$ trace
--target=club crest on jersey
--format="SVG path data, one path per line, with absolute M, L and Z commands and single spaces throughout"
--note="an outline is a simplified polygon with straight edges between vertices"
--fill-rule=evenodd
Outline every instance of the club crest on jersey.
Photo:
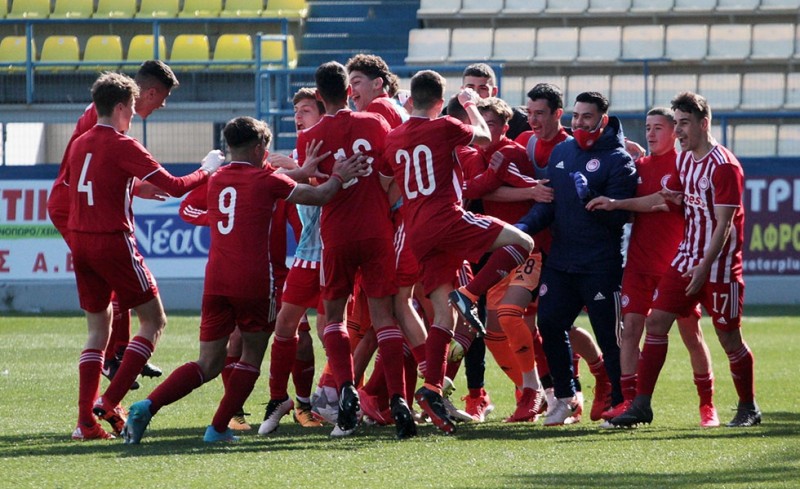
M 707 178 L 708 177 L 702 177 L 698 182 L 698 187 L 699 189 L 704 191 L 708 189 L 709 187 L 709 182 Z
M 629 305 L 630 301 L 629 297 L 627 294 L 623 294 L 621 298 L 621 303 L 622 307 L 626 307 Z
M 663 176 L 660 183 L 661 183 L 662 188 L 666 189 L 668 188 L 668 184 L 670 180 L 670 176 L 671 175 L 667 174 Z
M 539 291 L 539 296 L 541 297 L 545 295 L 547 293 L 548 289 L 546 284 L 541 284 Z
M 589 160 L 586 164 L 586 170 L 589 172 L 594 172 L 598 170 L 600 166 L 600 161 L 597 159 L 591 159 L 593 160 Z
M 653 296 L 652 301 L 655 301 L 658 297 L 658 290 L 657 288 L 654 292 Z

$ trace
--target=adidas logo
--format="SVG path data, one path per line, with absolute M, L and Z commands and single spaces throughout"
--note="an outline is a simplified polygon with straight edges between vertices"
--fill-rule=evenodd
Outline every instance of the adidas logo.
M 724 317 L 720 317 L 718 321 L 719 324 L 726 325 L 727 323 L 727 322 Z
M 595 295 L 594 300 L 595 301 L 605 300 L 607 298 L 600 292 L 599 292 Z
M 516 281 L 522 281 L 524 278 L 522 274 L 517 274 L 514 279 Z
M 562 159 L 555 167 L 555 168 L 560 169 L 564 169 L 564 162 Z

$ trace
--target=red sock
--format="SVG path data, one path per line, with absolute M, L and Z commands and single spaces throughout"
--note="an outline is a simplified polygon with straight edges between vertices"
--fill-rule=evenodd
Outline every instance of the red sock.
M 624 401 L 631 401 L 635 398 L 637 391 L 637 373 L 627 375 L 622 375 L 620 379 L 621 388 Z
M 141 372 L 143 367 L 151 357 L 154 347 L 151 342 L 140 336 L 136 336 L 129 343 L 126 349 L 120 366 L 116 374 L 103 395 L 104 401 L 111 406 L 115 406 L 120 403 L 129 390 L 133 382 Z
M 240 356 L 226 356 L 225 365 L 221 373 L 222 380 L 223 386 L 227 385 L 228 380 L 233 371 L 233 365 L 239 361 Z
M 604 365 L 603 357 L 604 356 L 600 355 L 597 360 L 593 363 L 589 365 L 590 372 L 592 373 L 596 380 L 597 384 L 610 382 L 607 372 Z
M 78 422 L 79 425 L 88 427 L 96 425 L 96 421 L 92 411 L 93 405 L 98 396 L 102 366 L 104 360 L 102 351 L 97 349 L 86 349 L 81 352 L 78 368 L 79 372 Z
M 480 271 L 465 287 L 472 295 L 477 297 L 483 295 L 494 285 L 507 276 L 509 272 L 523 263 L 530 253 L 520 245 L 507 245 L 494 251 Z
M 714 386 L 714 380 L 713 373 L 710 372 L 705 374 L 700 374 L 694 373 L 694 382 L 696 386 L 700 402 L 700 406 L 711 404 L 713 400 Z
M 426 366 L 425 383 L 441 389 L 443 381 L 446 360 L 450 342 L 453 336 L 452 332 L 434 324 L 431 326 L 426 343 Z
M 747 345 L 743 343 L 742 347 L 737 351 L 728 355 L 730 369 L 733 380 L 740 402 L 745 403 L 752 403 L 755 397 L 754 376 L 754 358 L 751 351 Z
M 112 322 L 111 333 L 106 350 L 105 358 L 111 358 L 115 355 L 117 351 L 123 351 L 130 340 L 130 327 L 131 323 L 130 310 L 120 310 L 116 293 L 112 291 L 111 301 L 112 307 Z
M 304 399 L 309 398 L 312 392 L 315 369 L 315 365 L 314 360 L 300 360 L 295 357 L 294 366 L 291 373 L 295 391 L 296 397 Z
M 411 402 L 411 401 L 416 390 L 417 374 L 417 364 L 413 355 L 407 345 L 404 345 L 404 360 L 405 392 L 405 399 Z
M 337 388 L 336 382 L 332 374 L 329 369 L 326 369 L 320 377 L 318 384 L 321 387 L 330 387 L 336 390 Z
M 515 386 L 522 386 L 522 375 L 514 354 L 509 344 L 508 339 L 503 332 L 487 331 L 484 340 L 487 348 L 491 353 L 501 370 L 511 379 Z
M 270 400 L 285 400 L 288 396 L 288 392 L 287 387 L 290 375 L 294 366 L 296 356 L 298 340 L 298 336 L 286 337 L 275 335 L 272 345 L 269 375 Z
M 668 349 L 668 335 L 656 335 L 647 333 L 644 342 L 638 367 L 638 373 L 637 394 L 652 396 L 660 372 L 665 362 Z
M 170 374 L 165 381 L 158 385 L 155 389 L 147 398 L 151 401 L 150 412 L 155 415 L 161 408 L 183 398 L 206 382 L 199 364 L 195 362 L 189 362 L 179 367 Z
M 424 376 L 426 371 L 426 343 L 423 343 L 411 349 L 412 354 L 415 360 L 418 369 Z
M 337 391 L 346 382 L 354 382 L 354 370 L 352 357 L 349 340 L 346 327 L 339 323 L 332 323 L 325 326 L 323 337 L 323 343 L 328 358 L 328 362 L 337 385 Z
M 225 389 L 225 393 L 213 418 L 212 425 L 217 432 L 220 433 L 227 431 L 227 426 L 232 416 L 241 409 L 245 401 L 251 393 L 260 374 L 259 368 L 242 362 L 237 362 L 232 370 L 234 370 Z
M 404 358 L 403 347 L 405 342 L 402 332 L 397 324 L 393 324 L 376 329 L 376 334 L 378 342 L 378 350 L 382 358 L 384 358 L 383 369 L 388 393 L 390 398 L 396 395 L 405 396 Z
M 540 378 L 547 376 L 550 372 L 546 356 L 543 350 L 542 339 L 537 327 L 536 333 L 532 337 L 533 341 L 537 372 Z

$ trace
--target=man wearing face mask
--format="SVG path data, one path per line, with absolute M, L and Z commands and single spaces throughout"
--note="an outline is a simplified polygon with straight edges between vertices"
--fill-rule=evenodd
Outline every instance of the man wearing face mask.
M 553 236 L 551 253 L 544 266 L 540 283 L 538 321 L 544 348 L 554 383 L 556 407 L 549 407 L 544 426 L 563 425 L 580 413 L 573 380 L 572 353 L 568 333 L 579 313 L 585 306 L 605 361 L 605 365 L 612 387 L 611 402 L 615 405 L 621 401 L 619 351 L 617 340 L 620 324 L 619 295 L 621 286 L 622 268 L 621 242 L 623 226 L 629 218 L 628 212 L 612 211 L 596 214 L 586 211 L 585 205 L 593 196 L 611 193 L 617 198 L 629 198 L 635 194 L 637 182 L 635 166 L 624 145 L 624 136 L 619 118 L 608 116 L 609 101 L 598 92 L 584 92 L 577 96 L 573 111 L 572 124 L 573 138 L 557 145 L 553 150 L 548 161 L 547 173 L 554 191 L 553 201 L 549 203 L 536 203 L 516 226 L 532 235 L 549 226 Z

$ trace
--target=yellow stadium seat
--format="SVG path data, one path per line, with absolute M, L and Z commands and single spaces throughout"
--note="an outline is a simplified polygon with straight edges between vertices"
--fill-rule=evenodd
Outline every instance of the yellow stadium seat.
M 251 36 L 246 34 L 223 34 L 218 39 L 215 46 L 214 55 L 214 61 L 236 61 L 236 64 L 227 64 L 221 65 L 217 64 L 211 65 L 211 68 L 228 70 L 247 69 L 252 67 L 253 63 L 253 45 Z
M 308 14 L 308 7 L 305 0 L 267 0 L 266 8 L 262 13 L 262 17 L 277 18 L 282 18 L 293 19 L 306 18 Z
M 22 63 L 26 62 L 26 36 L 6 36 L 0 42 L 0 69 L 4 69 L 8 71 L 20 71 L 25 70 L 25 66 L 9 66 L 9 63 Z M 32 58 L 35 62 L 36 56 L 36 47 L 35 40 L 32 40 Z
M 5 16 L 9 19 L 44 19 L 48 17 L 50 13 L 50 0 L 14 0 L 12 4 L 11 11 Z
M 213 17 L 218 17 L 222 8 L 222 0 L 185 0 L 184 3 L 183 10 L 178 15 L 178 17 L 185 18 L 194 18 L 198 17 L 202 18 Z
M 140 34 L 133 37 L 130 41 L 126 60 L 130 63 L 134 62 L 138 63 L 155 58 L 154 53 L 154 39 L 152 35 Z M 159 59 L 167 59 L 167 48 L 164 36 L 159 36 L 158 53 Z
M 210 49 L 208 37 L 204 35 L 186 34 L 181 34 L 176 37 L 172 45 L 170 59 L 173 69 L 182 70 L 198 70 L 203 69 L 208 65 L 204 64 L 177 64 L 175 63 L 196 62 L 208 62 Z
M 94 18 L 133 18 L 136 12 L 136 0 L 98 0 L 97 9 L 94 15 Z
M 36 69 L 44 71 L 66 71 L 75 69 L 79 60 L 79 48 L 77 36 L 48 36 L 45 40 L 42 50 L 40 61 L 45 62 L 75 63 L 71 65 L 59 66 L 41 66 Z
M 89 18 L 93 15 L 94 4 L 93 0 L 56 0 L 54 10 L 50 17 L 52 19 L 63 19 L 65 18 L 70 19 L 74 18 L 79 19 Z
M 262 0 L 226 0 L 224 9 L 220 13 L 220 17 L 260 17 L 263 9 L 263 5 Z
M 262 39 L 261 44 L 261 57 L 262 67 L 273 67 L 278 68 L 283 67 L 283 40 L 276 38 L 274 39 Z M 287 58 L 287 67 L 292 69 L 297 67 L 298 59 L 293 35 L 286 36 L 288 60 Z
M 97 35 L 89 37 L 87 41 L 84 52 L 83 59 L 84 64 L 77 69 L 84 71 L 89 70 L 95 71 L 118 70 L 122 61 L 122 44 L 120 36 L 112 35 Z
M 178 15 L 179 7 L 179 0 L 141 0 L 140 11 L 134 15 L 137 18 L 173 18 Z

